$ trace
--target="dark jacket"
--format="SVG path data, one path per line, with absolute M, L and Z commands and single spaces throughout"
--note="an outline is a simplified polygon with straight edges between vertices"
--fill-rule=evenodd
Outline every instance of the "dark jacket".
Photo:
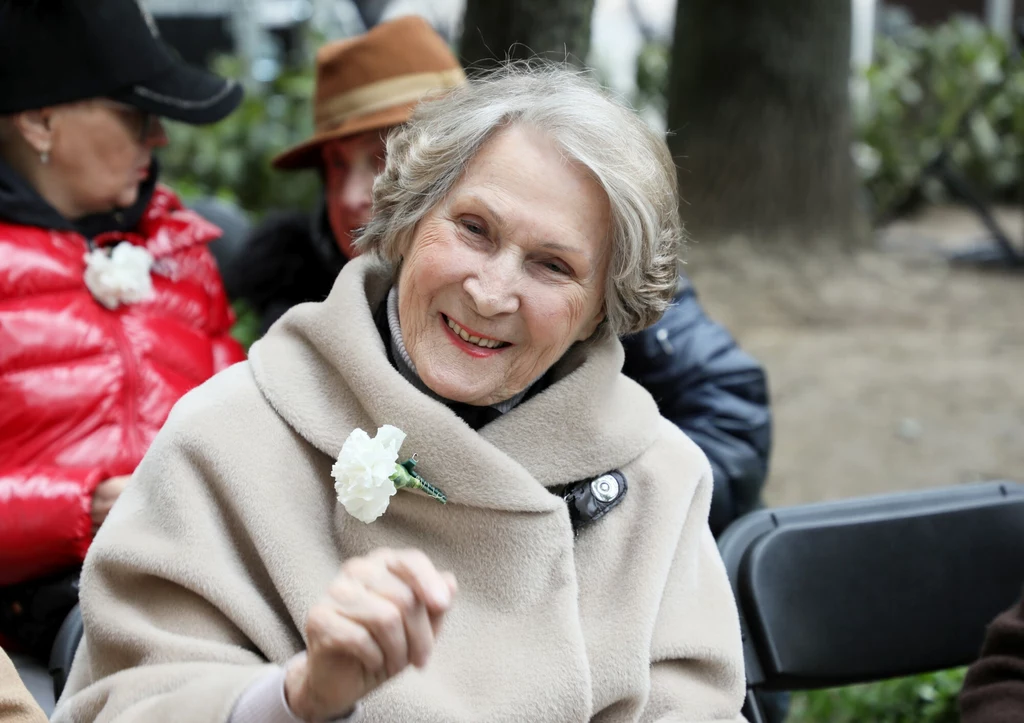
M 963 723 L 1015 723 L 1024 720 L 1024 597 L 1008 610 L 1001 614 L 989 625 L 980 657 L 968 670 L 960 697 L 961 719 Z
M 623 339 L 626 355 L 624 372 L 643 386 L 654 396 L 663 415 L 687 433 L 708 457 L 714 470 L 715 484 L 710 520 L 712 530 L 717 536 L 733 519 L 759 506 L 771 449 L 771 420 L 765 372 L 759 363 L 739 348 L 729 332 L 706 316 L 691 285 L 682 278 L 675 302 L 654 327 Z M 243 275 L 224 270 L 228 276 L 245 280 L 236 292 L 261 316 L 263 332 L 293 304 L 325 299 L 345 260 L 333 239 L 322 206 L 311 216 L 294 212 L 270 215 L 251 237 L 237 263 L 245 263 Z
M 332 237 L 322 200 L 320 205 L 312 216 L 301 212 L 271 212 L 255 230 L 230 266 L 240 266 L 242 273 L 225 268 L 225 276 L 236 279 L 234 287 L 227 290 L 248 303 L 261 319 L 260 334 L 264 333 L 283 313 L 296 304 L 325 299 L 346 260 Z
M 706 315 L 693 288 L 684 277 L 674 302 L 654 326 L 622 340 L 625 350 L 624 373 L 645 387 L 657 402 L 662 415 L 677 425 L 702 449 L 709 459 L 714 473 L 714 490 L 709 522 L 716 537 L 732 521 L 761 505 L 761 492 L 767 476 L 772 440 L 771 416 L 766 375 L 762 366 L 739 347 L 729 332 Z

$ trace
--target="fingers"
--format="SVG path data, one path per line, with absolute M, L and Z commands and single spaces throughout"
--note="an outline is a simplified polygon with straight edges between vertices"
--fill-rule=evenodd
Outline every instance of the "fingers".
M 450 607 L 456 586 L 452 574 L 440 574 L 426 555 L 419 551 L 379 549 L 366 557 L 352 559 L 343 566 L 343 573 L 332 587 L 331 596 L 337 603 L 339 613 L 364 626 L 376 642 L 383 654 L 388 676 L 395 675 L 408 665 L 424 666 L 429 658 L 444 615 Z
M 435 633 L 425 604 L 404 581 L 384 567 L 380 567 L 363 583 L 369 591 L 383 598 L 394 606 L 401 615 L 404 624 L 405 640 L 408 646 L 407 657 L 409 663 L 421 667 L 425 665 L 433 648 Z
M 92 533 L 94 536 L 105 521 L 112 506 L 104 501 L 98 503 L 94 501 L 90 515 L 92 526 Z
M 448 586 L 451 598 L 454 598 L 458 588 L 457 581 L 453 573 L 445 571 L 441 573 L 443 579 Z
M 310 655 L 334 655 L 342 653 L 352 656 L 370 673 L 383 671 L 385 667 L 385 656 L 378 643 L 366 628 L 338 611 L 334 605 L 321 604 L 312 608 L 307 618 L 308 647 Z
M 437 614 L 447 612 L 452 602 L 454 577 L 449 574 L 447 578 L 439 572 L 425 554 L 417 550 L 406 550 L 397 552 L 385 551 L 381 552 L 390 571 L 405 582 L 427 606 L 430 613 Z
M 434 638 L 439 635 L 442 623 L 445 617 L 445 612 L 430 615 L 430 623 Z M 456 579 L 452 573 L 445 571 L 442 575 L 449 589 L 452 599 L 457 591 L 457 586 Z
M 348 560 L 320 603 L 311 610 L 307 622 L 308 650 L 315 673 L 346 670 L 344 661 L 349 660 L 361 666 L 368 689 L 399 673 L 410 664 L 423 668 L 431 655 L 442 620 L 450 607 L 457 587 L 451 573 L 439 573 L 423 552 L 406 550 L 396 551 L 380 549 L 367 556 Z
M 382 654 L 383 667 L 389 677 L 395 675 L 409 664 L 409 649 L 403 613 L 399 606 L 387 598 L 371 589 L 358 578 L 348 577 L 337 581 L 332 587 L 330 594 L 338 616 L 363 627 L 375 642 Z M 383 582 L 377 582 L 377 587 L 384 587 Z

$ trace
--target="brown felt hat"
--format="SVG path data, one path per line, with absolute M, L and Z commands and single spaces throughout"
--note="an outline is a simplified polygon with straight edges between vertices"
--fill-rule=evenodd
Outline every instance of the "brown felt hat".
M 445 42 L 422 17 L 408 16 L 378 25 L 363 35 L 327 44 L 317 52 L 313 137 L 276 157 L 273 162 L 274 167 L 287 170 L 315 167 L 321 164 L 320 147 L 326 142 L 378 128 L 383 129 L 406 122 L 419 100 L 429 93 L 459 86 L 465 82 L 465 74 Z

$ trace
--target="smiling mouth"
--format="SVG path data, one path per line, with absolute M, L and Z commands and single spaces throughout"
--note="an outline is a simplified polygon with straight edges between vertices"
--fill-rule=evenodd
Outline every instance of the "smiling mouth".
M 495 339 L 471 334 L 464 329 L 457 323 L 442 313 L 442 318 L 451 330 L 464 341 L 485 349 L 499 349 L 511 346 L 511 343 Z

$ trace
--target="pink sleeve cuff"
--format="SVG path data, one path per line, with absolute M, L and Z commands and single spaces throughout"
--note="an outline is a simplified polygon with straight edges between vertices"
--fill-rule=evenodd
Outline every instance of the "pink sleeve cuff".
M 275 666 L 254 681 L 242 694 L 234 706 L 228 723 L 307 723 L 302 719 L 296 716 L 287 705 L 284 686 L 286 669 L 282 666 Z M 358 723 L 362 719 L 361 708 L 358 704 L 354 711 L 346 717 L 334 719 L 329 723 Z

